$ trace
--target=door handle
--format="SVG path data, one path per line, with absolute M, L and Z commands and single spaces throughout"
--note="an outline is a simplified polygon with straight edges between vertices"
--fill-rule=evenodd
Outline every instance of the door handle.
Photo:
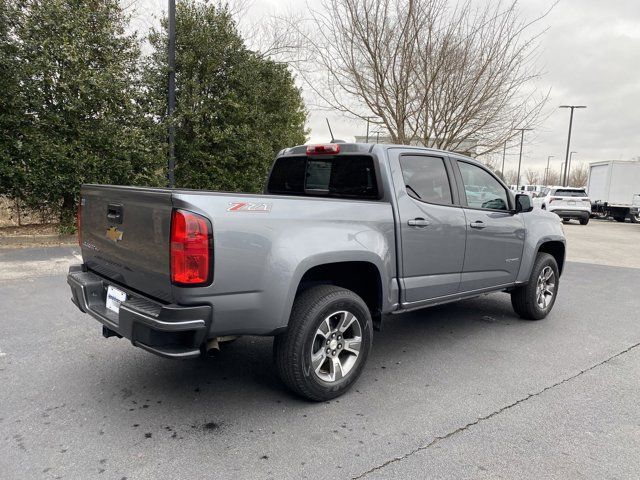
M 107 210 L 107 219 L 112 223 L 122 224 L 123 216 L 123 206 L 119 204 L 109 204 Z
M 472 228 L 479 229 L 483 229 L 487 226 L 481 221 L 475 221 L 470 223 L 470 227 Z
M 407 222 L 409 226 L 421 227 L 425 227 L 429 225 L 429 221 L 424 219 L 425 218 L 416 218 L 414 219 L 408 220 L 408 222 Z

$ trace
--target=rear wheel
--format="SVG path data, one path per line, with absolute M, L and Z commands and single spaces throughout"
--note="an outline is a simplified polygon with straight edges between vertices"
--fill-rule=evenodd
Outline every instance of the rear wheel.
M 562 221 L 566 223 L 567 223 L 571 220 L 568 218 L 563 218 Z
M 522 318 L 532 320 L 537 320 L 545 318 L 551 310 L 555 302 L 559 284 L 559 270 L 555 259 L 552 255 L 545 253 L 538 253 L 527 285 L 519 287 L 512 291 L 511 296 L 512 305 L 516 313 Z
M 274 356 L 277 370 L 284 383 L 296 393 L 311 400 L 322 401 L 334 398 L 348 390 L 361 374 L 371 347 L 372 339 L 372 320 L 368 307 L 360 297 L 350 290 L 328 285 L 321 285 L 305 291 L 295 300 L 287 331 L 277 336 L 274 342 Z
M 589 222 L 589 217 L 584 218 L 580 219 L 580 224 L 583 225 L 587 225 Z
M 629 217 L 631 222 L 634 223 L 640 223 L 640 212 L 636 214 L 630 214 Z
M 625 222 L 625 218 L 624 216 L 620 217 L 622 216 L 615 216 L 614 219 L 615 221 L 623 223 Z

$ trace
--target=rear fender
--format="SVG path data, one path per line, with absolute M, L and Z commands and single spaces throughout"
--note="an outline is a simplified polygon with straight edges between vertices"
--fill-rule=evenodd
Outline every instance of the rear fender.
M 304 275 L 312 269 L 320 266 L 345 262 L 359 262 L 368 263 L 374 266 L 377 270 L 380 278 L 381 298 L 381 303 L 380 308 L 381 312 L 387 312 L 397 308 L 398 291 L 397 282 L 384 273 L 388 271 L 388 266 L 384 264 L 384 260 L 371 252 L 365 251 L 344 251 L 340 252 L 329 252 L 313 255 L 303 260 L 296 269 L 289 287 L 285 304 L 285 310 L 283 315 L 288 325 L 288 319 L 299 287 Z

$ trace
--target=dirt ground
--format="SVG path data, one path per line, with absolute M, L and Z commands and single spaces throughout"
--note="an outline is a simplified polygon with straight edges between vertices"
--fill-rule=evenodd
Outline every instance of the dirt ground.
M 31 224 L 33 225 L 11 226 L 6 226 L 0 227 L 0 237 L 24 236 L 27 235 L 53 235 L 58 234 L 58 224 Z
M 22 235 L 38 234 L 37 232 L 31 233 L 38 225 L 50 225 L 50 218 L 48 218 L 48 214 L 23 208 L 20 212 L 20 222 L 18 222 L 18 212 L 14 202 L 4 197 L 0 197 L 0 236 L 5 235 L 13 235 L 12 230 L 3 230 L 8 227 L 28 227 L 24 233 L 18 233 Z

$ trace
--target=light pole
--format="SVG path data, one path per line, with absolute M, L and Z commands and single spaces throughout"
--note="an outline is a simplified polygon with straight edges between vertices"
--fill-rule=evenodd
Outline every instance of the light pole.
M 571 151 L 569 157 L 569 161 L 567 165 L 566 177 L 567 181 L 567 185 L 568 185 L 570 177 L 570 170 L 573 153 L 574 154 L 579 152 L 573 151 Z
M 167 115 L 169 123 L 168 128 L 168 179 L 169 187 L 172 188 L 175 186 L 174 176 L 175 160 L 175 131 L 173 115 L 175 108 L 175 7 L 175 0 L 169 0 L 168 17 L 168 94 Z
M 567 143 L 565 158 L 565 171 L 562 183 L 563 186 L 566 186 L 567 178 L 566 166 L 568 165 L 570 147 L 572 128 L 572 124 L 574 109 L 579 108 L 588 108 L 584 105 L 562 105 L 558 108 L 571 108 L 569 127 Z
M 547 184 L 548 176 L 550 163 L 550 159 L 555 157 L 553 155 L 549 155 L 548 158 L 547 166 L 545 170 L 545 177 L 544 182 L 546 186 Z
M 502 167 L 501 172 L 502 180 L 504 180 L 504 171 L 505 163 L 506 149 L 507 141 L 504 142 L 503 150 Z
M 520 128 L 518 129 L 514 129 L 521 132 L 521 138 L 519 156 L 518 170 L 517 177 L 516 186 L 516 190 L 518 190 L 520 186 L 520 173 L 521 169 L 522 153 L 523 146 L 524 132 L 526 131 L 533 130 L 530 128 Z
M 369 139 L 369 130 L 370 118 L 376 118 L 374 117 L 367 116 L 366 119 L 367 123 L 366 132 L 366 138 L 365 143 L 368 143 Z

